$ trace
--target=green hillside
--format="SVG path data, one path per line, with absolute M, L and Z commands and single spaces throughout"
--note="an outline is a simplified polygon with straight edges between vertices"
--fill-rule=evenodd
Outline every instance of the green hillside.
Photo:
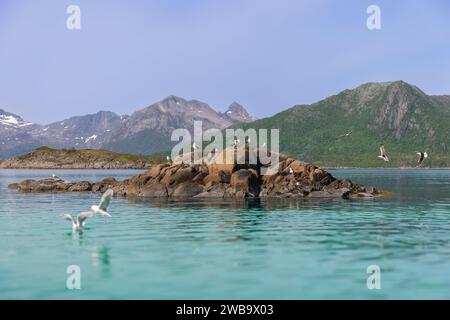
M 369 83 L 352 90 L 347 90 L 311 105 L 299 105 L 270 117 L 253 122 L 240 127 L 245 128 L 276 128 L 280 129 L 280 150 L 302 160 L 324 166 L 385 167 L 415 166 L 417 159 L 416 151 L 427 151 L 430 157 L 422 166 L 427 167 L 450 167 L 450 96 L 428 96 L 418 88 L 401 81 L 381 83 Z M 378 158 L 380 143 L 384 143 L 391 161 L 387 163 Z M 351 136 L 339 137 L 351 131 Z

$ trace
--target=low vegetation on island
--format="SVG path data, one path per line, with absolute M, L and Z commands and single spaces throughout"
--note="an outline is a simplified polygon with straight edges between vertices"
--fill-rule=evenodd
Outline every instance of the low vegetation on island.
M 142 155 L 133 155 L 98 149 L 56 149 L 45 147 L 41 147 L 29 153 L 0 162 L 0 168 L 23 169 L 146 169 L 151 167 L 151 165 L 164 162 L 165 157 L 161 155 L 146 156 Z

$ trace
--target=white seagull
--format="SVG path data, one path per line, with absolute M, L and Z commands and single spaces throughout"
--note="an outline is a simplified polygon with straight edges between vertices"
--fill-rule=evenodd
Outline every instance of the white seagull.
M 292 168 L 289 168 L 289 172 L 290 174 L 294 174 L 294 172 Z
M 389 162 L 389 159 L 387 155 L 386 154 L 385 149 L 383 144 L 381 144 L 380 147 L 380 155 L 377 157 L 382 159 L 386 162 Z
M 352 133 L 352 131 L 348 131 L 348 132 L 344 134 L 337 137 L 337 139 L 350 136 Z
M 63 180 L 54 174 L 52 174 L 52 179 L 57 180 Z
M 66 213 L 62 215 L 63 218 L 72 222 L 72 231 L 78 231 L 84 228 L 85 224 L 85 220 L 97 214 L 101 214 L 104 218 L 110 218 L 111 216 L 107 211 L 110 202 L 113 195 L 113 189 L 109 189 L 103 194 L 98 206 L 95 205 L 91 206 L 90 211 L 83 212 L 78 215 L 75 220 L 71 215 Z
M 167 155 L 166 158 L 167 161 L 170 162 L 171 162 L 171 160 L 170 156 Z
M 192 146 L 193 149 L 196 150 L 198 149 L 195 142 L 194 142 Z
M 420 156 L 418 160 L 418 166 L 420 166 L 424 160 L 428 158 L 428 156 L 427 152 L 418 152 L 416 153 Z

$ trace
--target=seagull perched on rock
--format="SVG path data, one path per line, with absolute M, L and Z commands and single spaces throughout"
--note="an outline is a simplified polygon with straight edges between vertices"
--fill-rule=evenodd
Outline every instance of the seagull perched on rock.
M 76 218 L 73 218 L 72 215 L 66 213 L 62 215 L 63 218 L 72 222 L 72 231 L 79 231 L 83 229 L 85 225 L 85 221 L 89 218 L 93 217 L 94 215 L 99 214 L 106 218 L 110 218 L 112 216 L 107 212 L 113 193 L 113 189 L 108 189 L 102 196 L 101 200 L 98 206 L 96 205 L 91 206 L 90 211 L 83 212 L 79 214 Z
M 167 154 L 166 159 L 169 163 L 171 163 L 171 159 L 170 156 L 169 157 Z
M 289 172 L 290 174 L 294 174 L 294 172 L 292 168 L 289 168 Z
M 386 154 L 385 149 L 383 144 L 381 144 L 380 147 L 380 155 L 377 157 L 382 159 L 386 162 L 389 162 L 389 159 L 387 155 Z
M 428 158 L 428 156 L 427 152 L 418 152 L 416 153 L 420 156 L 418 160 L 418 166 L 420 166 L 424 160 Z
M 52 174 L 52 179 L 57 180 L 63 180 L 54 174 Z

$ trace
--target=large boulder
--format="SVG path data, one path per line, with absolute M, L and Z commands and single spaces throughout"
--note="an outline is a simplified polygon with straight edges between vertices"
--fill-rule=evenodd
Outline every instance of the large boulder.
M 165 185 L 161 183 L 156 183 L 152 184 L 149 184 L 144 186 L 140 191 L 139 196 L 153 198 L 164 198 L 168 197 L 168 193 L 167 189 Z
M 165 175 L 161 182 L 165 184 L 166 186 L 173 185 L 173 184 L 178 185 L 190 180 L 196 176 L 198 172 L 196 171 L 194 167 L 189 166 L 185 168 L 182 168 L 174 172 L 172 171 L 168 171 Z
M 155 178 L 160 174 L 161 170 L 167 167 L 169 167 L 169 164 L 158 164 L 160 165 L 155 165 L 153 166 L 148 170 L 144 173 L 147 177 L 148 176 L 152 178 Z
M 260 188 L 257 176 L 253 170 L 240 169 L 232 174 L 230 181 L 230 185 L 236 196 L 237 197 L 257 197 L 259 194 Z
M 202 193 L 204 190 L 203 186 L 197 183 L 189 182 L 183 182 L 177 186 L 171 195 L 172 197 L 176 197 L 181 198 L 179 197 L 187 198 L 191 198 L 197 195 Z
M 105 192 L 107 189 L 115 187 L 118 183 L 118 182 L 115 178 L 111 177 L 107 177 L 98 183 L 93 184 L 92 187 L 92 191 L 95 192 Z
M 218 171 L 214 171 L 205 177 L 203 180 L 204 183 L 207 188 L 214 185 L 221 183 L 230 183 L 231 176 L 231 172 L 227 171 L 219 170 Z
M 71 185 L 68 189 L 68 191 L 73 192 L 82 192 L 91 191 L 92 189 L 92 184 L 88 181 L 81 181 Z
M 229 184 L 227 183 L 220 183 L 212 185 L 203 192 L 193 197 L 198 198 L 232 198 L 233 196 L 233 191 Z

